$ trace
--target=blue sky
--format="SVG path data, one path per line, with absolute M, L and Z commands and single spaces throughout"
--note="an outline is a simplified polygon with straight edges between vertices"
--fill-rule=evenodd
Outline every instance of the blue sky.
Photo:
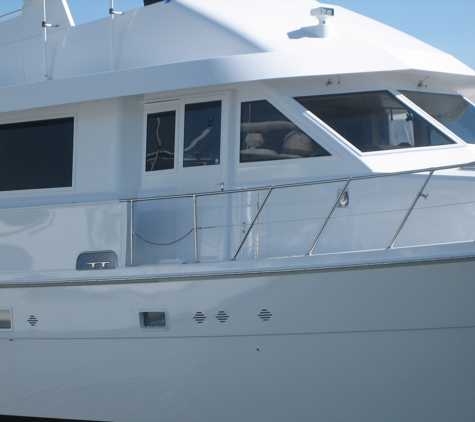
M 347 8 L 387 24 L 409 34 L 446 52 L 453 55 L 466 64 L 475 69 L 475 0 L 412 0 L 335 0 L 330 3 Z M 73 17 L 77 24 L 107 16 L 110 0 L 68 0 Z M 143 6 L 143 0 L 115 0 L 115 10 L 126 11 Z M 24 0 L 0 0 L 0 15 L 20 8 Z

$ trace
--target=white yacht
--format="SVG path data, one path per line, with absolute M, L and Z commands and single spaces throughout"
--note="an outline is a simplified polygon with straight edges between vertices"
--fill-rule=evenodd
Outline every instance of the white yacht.
M 114 422 L 212 421 L 472 421 L 475 414 L 475 131 L 475 71 L 449 55 L 392 28 L 338 6 L 307 0 L 145 0 L 143 7 L 123 13 L 110 2 L 110 17 L 75 26 L 66 0 L 23 0 L 23 7 L 0 22 L 0 415 Z

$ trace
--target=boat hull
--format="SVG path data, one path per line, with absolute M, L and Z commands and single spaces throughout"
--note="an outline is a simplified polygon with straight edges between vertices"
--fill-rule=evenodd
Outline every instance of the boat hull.
M 198 421 L 231 420 L 235 421 L 394 420 L 469 420 L 475 412 L 473 393 L 475 389 L 475 303 L 474 259 L 435 261 L 268 273 L 222 275 L 154 282 L 130 282 L 96 285 L 2 288 L 1 305 L 12 308 L 13 330 L 1 332 L 0 348 L 3 361 L 0 406 L 3 414 L 108 421 L 181 421 L 193 418 Z M 140 314 L 149 311 L 163 311 L 167 317 L 167 327 L 147 327 L 140 323 Z M 32 316 L 38 321 L 31 325 Z

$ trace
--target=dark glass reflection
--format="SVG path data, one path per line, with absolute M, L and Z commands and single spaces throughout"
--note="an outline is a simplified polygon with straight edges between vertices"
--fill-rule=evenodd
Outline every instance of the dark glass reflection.
M 74 123 L 74 117 L 39 121 L 35 121 L 0 125 L 0 191 L 68 187 L 72 186 Z
M 146 158 L 146 171 L 150 171 L 174 169 L 175 140 L 175 129 L 176 111 L 169 111 L 167 112 L 156 113 L 147 115 L 147 135 Z
M 295 158 L 304 158 L 331 155 L 266 100 L 243 102 L 241 108 L 241 135 L 240 158 L 240 162 L 276 160 Z
M 451 144 L 456 143 L 433 127 L 413 111 L 387 92 L 374 92 L 321 96 L 304 97 L 296 98 L 298 102 L 322 120 L 362 152 Z
M 199 166 L 220 164 L 220 149 L 221 127 L 221 101 L 214 101 L 205 103 L 187 104 L 185 107 L 185 127 L 184 138 L 183 167 Z
M 475 107 L 459 95 L 439 94 L 409 91 L 399 91 L 410 100 L 425 111 L 466 142 L 468 143 L 475 144 Z

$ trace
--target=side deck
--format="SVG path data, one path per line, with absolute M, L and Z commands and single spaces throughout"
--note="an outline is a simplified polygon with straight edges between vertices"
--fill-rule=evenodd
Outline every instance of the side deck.
M 304 262 L 306 257 L 322 257 L 320 261 L 312 259 L 314 267 L 324 266 L 329 257 L 350 264 L 355 253 L 379 252 L 380 258 L 387 251 L 401 250 L 401 260 L 421 260 L 433 258 L 426 251 L 428 247 L 444 245 L 449 257 L 459 257 L 458 252 L 450 253 L 451 246 L 473 243 L 475 236 L 475 194 L 473 190 L 473 167 L 468 164 L 380 175 L 189 195 L 135 199 L 107 203 L 1 210 L 0 217 L 1 278 L 5 281 L 59 281 L 63 279 L 94 277 L 116 279 L 127 275 L 161 274 L 191 271 L 199 273 L 224 271 L 221 263 L 234 263 L 231 268 L 242 271 L 251 269 L 294 268 Z M 297 261 L 287 258 L 302 258 Z

